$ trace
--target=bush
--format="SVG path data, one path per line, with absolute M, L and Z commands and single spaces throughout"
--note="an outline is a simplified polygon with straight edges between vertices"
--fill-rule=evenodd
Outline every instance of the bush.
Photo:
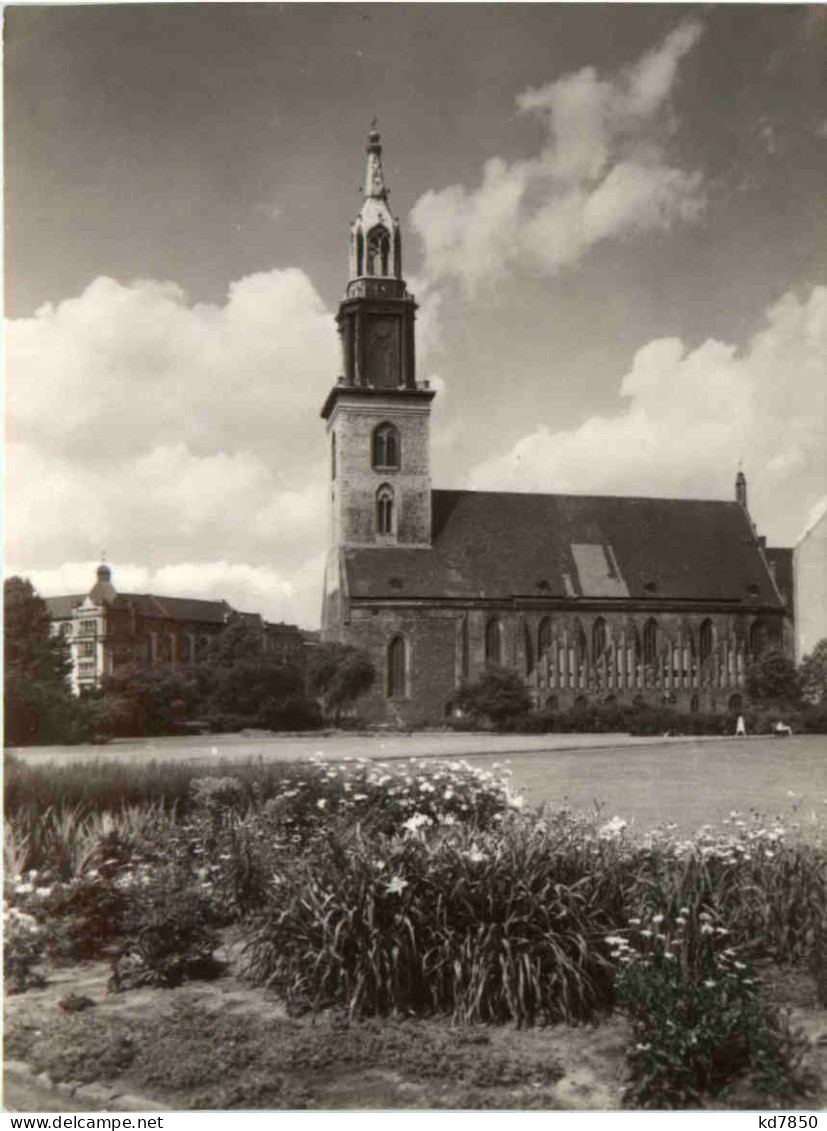
M 489 666 L 478 680 L 463 685 L 453 694 L 448 704 L 449 710 L 461 712 L 468 715 L 476 725 L 485 719 L 496 727 L 509 728 L 514 720 L 525 716 L 531 708 L 531 698 L 522 678 L 512 669 Z
M 633 924 L 628 936 L 618 935 L 607 938 L 619 965 L 617 981 L 618 1004 L 631 1018 L 635 1043 L 628 1056 L 631 1079 L 625 1094 L 625 1104 L 637 1108 L 684 1108 L 701 1106 L 706 1097 L 715 1096 L 748 1074 L 759 1093 L 790 1100 L 807 1087 L 798 1069 L 807 1041 L 793 1035 L 780 1014 L 764 1005 L 752 967 L 730 944 L 729 931 L 708 911 L 695 915 L 688 906 L 671 918 L 658 914 Z
M 6 993 L 18 993 L 45 984 L 45 978 L 37 968 L 43 959 L 45 947 L 43 929 L 34 916 L 4 901 L 3 944 L 3 976 Z
M 319 644 L 310 655 L 307 679 L 309 693 L 318 697 L 325 715 L 330 715 L 338 726 L 344 713 L 373 686 L 376 676 L 375 668 L 367 652 L 354 647 L 333 642 Z
M 427 842 L 419 837 L 326 839 L 274 875 L 268 907 L 246 927 L 250 977 L 282 993 L 293 1010 L 341 1005 L 355 1015 L 400 1013 L 447 1013 L 462 1023 L 515 1021 L 519 1024 L 587 1018 L 612 1001 L 611 974 L 601 940 L 613 919 L 600 897 L 601 874 L 561 854 L 557 836 L 518 821 L 500 833 L 479 834 L 462 828 Z

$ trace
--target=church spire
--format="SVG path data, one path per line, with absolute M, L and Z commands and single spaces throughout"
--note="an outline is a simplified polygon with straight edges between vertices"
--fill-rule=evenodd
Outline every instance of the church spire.
M 388 205 L 389 191 L 385 183 L 382 165 L 382 145 L 375 118 L 367 138 L 365 183 L 363 187 L 364 198 L 361 209 L 352 227 L 350 255 L 350 280 L 378 278 L 402 280 L 402 254 L 399 222 L 393 216 Z
M 389 194 L 385 184 L 381 158 L 382 151 L 381 138 L 377 128 L 377 120 L 374 118 L 371 124 L 366 149 L 367 158 L 365 180 L 363 190 L 366 198 L 370 197 L 386 201 Z
M 736 476 L 735 485 L 735 491 L 736 501 L 746 510 L 748 510 L 747 501 L 747 482 L 742 468 L 739 463 L 739 468 Z

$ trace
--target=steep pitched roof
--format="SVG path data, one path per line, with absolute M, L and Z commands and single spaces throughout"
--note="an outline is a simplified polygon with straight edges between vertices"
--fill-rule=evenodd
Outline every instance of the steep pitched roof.
M 135 594 L 119 593 L 115 603 L 119 604 L 121 600 L 128 602 L 133 605 L 138 613 L 144 616 L 173 620 L 205 622 L 219 624 L 223 623 L 231 610 L 229 605 L 224 601 L 215 601 L 199 599 L 157 596 L 152 594 Z
M 598 496 L 550 495 L 434 490 L 433 494 L 433 544 L 431 550 L 402 548 L 356 549 L 344 552 L 351 597 L 502 598 L 529 596 L 742 602 L 781 607 L 746 513 L 737 502 Z
M 66 619 L 71 617 L 74 607 L 84 600 L 85 594 L 77 595 L 65 595 L 43 598 L 48 610 L 50 617 L 54 620 Z

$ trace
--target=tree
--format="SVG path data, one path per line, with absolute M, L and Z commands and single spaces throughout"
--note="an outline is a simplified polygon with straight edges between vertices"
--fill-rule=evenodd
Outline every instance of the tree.
M 799 702 L 801 694 L 799 678 L 793 663 L 788 659 L 780 649 L 774 648 L 768 650 L 749 666 L 746 677 L 746 687 L 749 697 L 755 702 L 761 702 L 791 705 Z
M 498 726 L 529 712 L 532 705 L 531 696 L 522 679 L 516 671 L 491 665 L 487 668 L 480 678 L 459 688 L 450 701 L 450 706 L 470 715 L 474 721 L 485 719 Z
M 103 680 L 102 692 L 96 712 L 109 724 L 114 734 L 153 735 L 176 733 L 198 699 L 198 686 L 189 671 L 173 669 L 169 666 L 136 663 L 122 666 Z
M 816 645 L 812 652 L 803 659 L 799 671 L 799 677 L 802 695 L 806 701 L 815 704 L 824 704 L 827 700 L 827 638 L 823 638 Z
M 374 666 L 367 653 L 355 647 L 333 642 L 321 644 L 313 651 L 309 659 L 307 681 L 309 693 L 319 698 L 325 714 L 332 714 L 337 725 L 344 710 L 354 704 L 375 682 L 376 674 Z
M 12 577 L 4 582 L 4 740 L 6 745 L 73 740 L 80 736 L 75 733 L 79 712 L 70 691 L 68 678 L 71 668 L 69 649 L 63 637 L 53 634 L 46 604 L 27 579 Z

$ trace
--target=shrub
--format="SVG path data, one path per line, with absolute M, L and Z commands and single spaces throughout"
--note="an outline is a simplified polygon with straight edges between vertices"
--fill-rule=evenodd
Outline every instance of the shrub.
M 695 915 L 688 906 L 671 918 L 659 913 L 643 921 L 633 920 L 628 939 L 622 934 L 607 938 L 619 965 L 617 981 L 618 1002 L 631 1019 L 635 1044 L 628 1055 L 631 1080 L 625 1092 L 625 1104 L 638 1108 L 683 1108 L 700 1106 L 706 1096 L 715 1096 L 748 1073 L 759 1093 L 789 1099 L 806 1089 L 798 1067 L 807 1042 L 793 1035 L 781 1015 L 763 1004 L 752 967 L 729 943 L 729 932 L 709 911 Z
M 308 666 L 307 682 L 310 693 L 318 697 L 325 715 L 331 715 L 338 726 L 344 712 L 353 707 L 354 703 L 373 686 L 376 676 L 374 665 L 366 652 L 351 646 L 331 642 L 318 645 L 311 653 Z
M 19 993 L 45 983 L 45 978 L 37 968 L 42 961 L 45 947 L 42 927 L 33 915 L 4 901 L 3 930 L 3 970 L 4 986 L 7 993 Z
M 530 711 L 531 698 L 522 678 L 513 670 L 490 665 L 476 681 L 464 684 L 454 693 L 449 701 L 449 709 L 467 714 L 475 724 L 485 719 L 495 726 L 509 727 L 515 719 L 523 717 Z
M 763 702 L 793 705 L 799 702 L 801 695 L 801 683 L 793 663 L 779 648 L 770 648 L 748 666 L 746 677 L 746 688 L 751 700 L 757 703 Z
M 592 854 L 567 853 L 558 831 L 517 819 L 500 832 L 481 834 L 468 829 L 444 830 L 427 842 L 414 833 L 403 839 L 358 836 L 322 841 L 274 875 L 267 908 L 246 927 L 250 975 L 256 983 L 271 986 L 286 996 L 291 1008 L 320 1008 L 338 1003 L 354 1014 L 447 1012 L 459 1022 L 514 1021 L 520 1024 L 587 1017 L 611 1002 L 611 977 L 601 938 L 614 919 L 603 897 L 603 876 Z

